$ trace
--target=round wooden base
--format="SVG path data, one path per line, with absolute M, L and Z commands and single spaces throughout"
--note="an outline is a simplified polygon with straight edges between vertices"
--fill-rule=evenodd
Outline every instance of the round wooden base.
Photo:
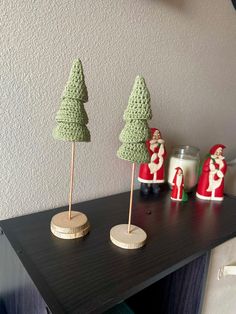
M 118 246 L 125 249 L 135 249 L 140 248 L 145 244 L 147 236 L 144 230 L 134 225 L 131 225 L 130 232 L 129 234 L 128 231 L 128 224 L 123 224 L 115 226 L 110 230 L 110 238 L 113 243 Z
M 59 213 L 52 217 L 51 224 L 51 232 L 57 237 L 63 239 L 73 239 L 85 236 L 89 231 L 90 228 L 88 220 L 86 215 L 80 212 L 75 211 L 71 211 L 71 218 L 69 221 L 69 212 L 67 211 L 65 212 Z

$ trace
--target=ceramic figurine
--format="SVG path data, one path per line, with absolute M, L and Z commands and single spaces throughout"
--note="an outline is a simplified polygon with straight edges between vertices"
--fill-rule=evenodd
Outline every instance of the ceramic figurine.
M 150 156 L 150 163 L 143 163 L 140 165 L 138 181 L 141 183 L 141 192 L 146 195 L 149 193 L 149 185 L 154 194 L 158 194 L 160 189 L 159 184 L 164 182 L 164 164 L 166 157 L 165 141 L 162 139 L 161 132 L 156 128 L 151 128 L 151 139 L 145 142 L 147 146 Z
M 225 146 L 221 144 L 215 144 L 210 150 L 210 155 L 205 161 L 203 165 L 202 172 L 199 179 L 196 196 L 201 199 L 206 200 L 223 201 L 224 183 L 224 177 L 227 169 L 227 165 L 225 159 L 223 155 L 223 150 Z
M 87 89 L 85 84 L 82 64 L 80 60 L 76 59 L 73 64 L 68 81 L 61 98 L 61 104 L 59 110 L 56 115 L 56 119 L 57 125 L 53 131 L 53 136 L 55 139 L 71 143 L 72 147 L 71 154 L 70 181 L 69 198 L 69 206 L 68 211 L 61 212 L 52 217 L 51 224 L 51 232 L 56 236 L 63 239 L 73 239 L 85 236 L 89 231 L 90 226 L 86 215 L 77 211 L 72 211 L 72 198 L 74 178 L 75 142 L 90 142 L 90 133 L 86 125 L 88 124 L 88 117 L 83 104 L 88 101 Z
M 124 113 L 124 119 L 126 123 L 121 133 L 119 138 L 122 143 L 117 152 L 117 156 L 122 159 L 132 163 L 131 186 L 129 211 L 128 218 L 128 224 L 122 224 L 114 226 L 110 231 L 110 238 L 113 243 L 118 246 L 125 249 L 136 249 L 141 247 L 145 244 L 147 236 L 144 230 L 136 226 L 131 224 L 132 212 L 135 165 L 137 163 L 148 163 L 150 160 L 150 156 L 146 144 L 146 140 L 148 140 L 150 136 L 150 132 L 147 121 L 151 119 L 152 115 L 150 104 L 150 95 L 143 77 L 137 76 L 128 102 L 128 106 Z
M 174 176 L 172 184 L 171 199 L 177 201 L 181 201 L 183 200 L 184 192 L 184 177 L 182 168 L 178 167 L 175 168 L 176 171 L 175 176 Z

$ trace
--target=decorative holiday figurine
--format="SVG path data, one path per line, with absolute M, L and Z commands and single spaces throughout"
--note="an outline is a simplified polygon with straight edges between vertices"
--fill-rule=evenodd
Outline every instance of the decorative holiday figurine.
M 145 83 L 144 77 L 137 76 L 133 88 L 132 92 L 129 98 L 128 106 L 124 113 L 125 126 L 121 133 L 119 138 L 122 143 L 117 153 L 118 157 L 131 162 L 132 166 L 130 201 L 128 220 L 128 224 L 122 224 L 113 227 L 110 232 L 110 238 L 113 243 L 121 248 L 130 249 L 134 249 L 142 247 L 145 244 L 147 236 L 145 232 L 140 228 L 134 225 L 131 225 L 131 221 L 133 197 L 134 178 L 135 168 L 135 163 L 149 163 L 150 157 L 145 142 L 150 136 L 150 131 L 148 125 L 147 120 L 151 119 L 152 115 L 150 104 L 150 95 Z
M 149 193 L 149 189 L 148 185 L 150 185 L 154 194 L 158 194 L 160 189 L 159 184 L 164 182 L 164 163 L 166 156 L 165 142 L 162 138 L 161 133 L 157 128 L 151 128 L 151 134 L 152 138 L 146 141 L 146 143 L 151 159 L 149 163 L 142 163 L 140 166 L 139 175 L 138 179 L 141 184 L 141 192 L 146 195 Z
M 210 200 L 221 201 L 223 200 L 224 184 L 224 176 L 227 169 L 227 165 L 225 159 L 223 155 L 223 150 L 225 146 L 221 144 L 215 144 L 210 150 L 210 155 L 205 161 L 203 165 L 202 172 L 199 179 L 196 196 L 201 199 L 206 200 Z
M 177 201 L 182 201 L 184 196 L 184 177 L 182 168 L 178 167 L 175 168 L 176 172 L 174 176 L 172 184 L 171 199 Z
M 88 117 L 83 104 L 88 101 L 88 97 L 86 85 L 85 86 L 82 64 L 80 60 L 76 59 L 73 64 L 67 84 L 63 93 L 60 108 L 56 115 L 57 126 L 53 131 L 53 135 L 56 140 L 68 141 L 72 143 L 71 169 L 70 174 L 69 208 L 69 210 L 58 214 L 54 216 L 51 221 L 51 230 L 54 235 L 60 238 L 67 239 L 72 239 L 84 236 L 89 232 L 89 223 L 86 215 L 77 211 L 71 211 L 72 203 L 72 199 L 74 175 L 75 144 L 75 142 L 90 142 L 90 133 L 86 125 L 88 122 Z

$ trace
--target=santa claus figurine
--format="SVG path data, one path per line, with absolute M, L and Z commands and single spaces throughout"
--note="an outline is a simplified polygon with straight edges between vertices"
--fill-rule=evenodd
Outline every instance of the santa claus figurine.
M 159 184 L 164 182 L 164 162 L 166 158 L 166 150 L 164 146 L 165 142 L 162 138 L 160 131 L 156 128 L 151 128 L 151 140 L 148 140 L 146 143 L 150 156 L 150 163 L 145 163 L 140 165 L 139 175 L 138 179 L 141 184 L 141 192 L 146 195 L 149 193 L 149 186 L 151 187 L 154 194 L 158 194 L 160 189 Z
M 224 176 L 227 169 L 227 165 L 225 159 L 223 155 L 223 150 L 225 146 L 221 144 L 218 144 L 213 146 L 210 150 L 210 155 L 204 162 L 201 175 L 199 179 L 196 195 L 199 198 L 205 200 L 210 200 L 221 201 L 223 200 L 224 184 Z
M 176 170 L 176 172 L 174 176 L 172 184 L 171 199 L 177 201 L 182 201 L 184 193 L 184 177 L 182 168 L 178 167 L 174 169 Z

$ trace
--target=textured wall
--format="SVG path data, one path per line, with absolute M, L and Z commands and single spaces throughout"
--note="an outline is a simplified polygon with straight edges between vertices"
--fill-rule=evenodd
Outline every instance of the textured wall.
M 176 144 L 188 144 L 198 146 L 204 151 L 213 143 L 222 142 L 228 146 L 227 153 L 231 158 L 236 155 L 235 137 L 236 91 L 236 13 L 230 0 L 132 0 L 75 1 L 69 0 L 2 0 L 0 6 L 1 17 L 0 66 L 0 162 L 1 166 L 0 179 L 0 219 L 67 204 L 69 174 L 70 144 L 56 141 L 51 137 L 55 113 L 59 105 L 59 99 L 68 76 L 72 60 L 76 57 L 80 57 L 83 63 L 90 100 L 86 107 L 90 120 L 89 126 L 93 141 L 89 144 L 78 144 L 77 148 L 75 201 L 83 200 L 128 190 L 130 165 L 118 159 L 115 154 L 119 144 L 118 135 L 123 126 L 122 117 L 134 79 L 137 74 L 143 74 L 151 92 L 154 117 L 151 125 L 160 127 L 169 147 Z

